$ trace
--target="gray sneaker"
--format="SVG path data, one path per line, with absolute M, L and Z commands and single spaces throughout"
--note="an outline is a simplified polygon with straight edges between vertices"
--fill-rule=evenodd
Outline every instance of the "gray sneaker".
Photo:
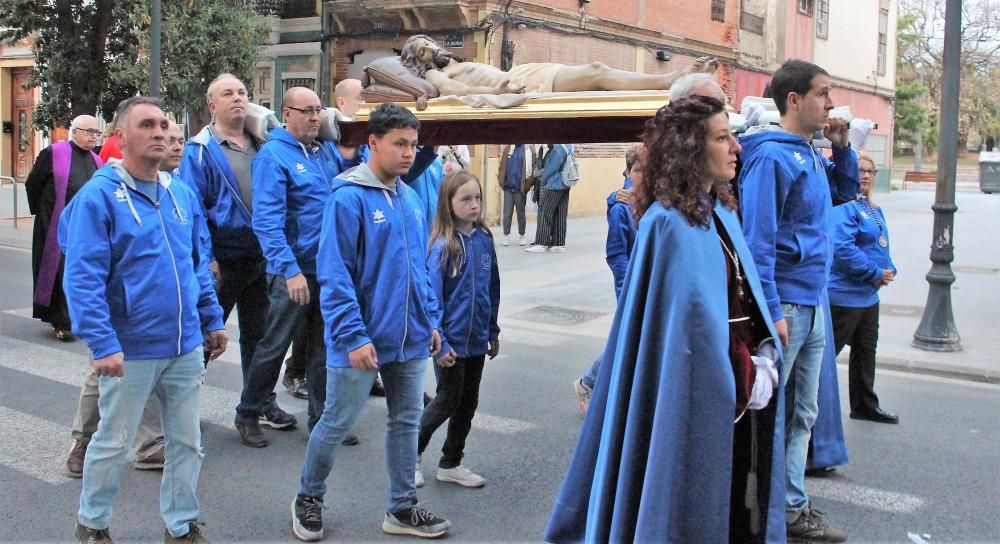
M 408 535 L 426 538 L 435 538 L 443 535 L 447 532 L 451 525 L 450 521 L 438 517 L 419 506 L 416 505 L 408 509 L 393 513 L 386 513 L 382 525 L 383 531 L 390 534 Z
M 794 521 L 786 523 L 787 538 L 789 542 L 846 542 L 846 533 L 839 529 L 830 527 L 827 523 L 822 512 L 807 506 Z
M 188 532 L 182 536 L 176 537 L 172 536 L 169 531 L 165 531 L 164 536 L 164 544 L 179 544 L 183 543 L 202 544 L 212 544 L 201 532 L 200 527 L 204 523 L 194 522 L 188 524 L 189 528 Z
M 112 540 L 108 528 L 100 529 L 92 529 L 84 526 L 78 521 L 75 528 L 75 537 L 80 544 L 112 544 Z
M 587 387 L 582 381 L 582 379 L 578 379 L 574 381 L 574 388 L 578 402 L 578 406 L 582 414 L 585 415 L 592 397 L 592 389 Z

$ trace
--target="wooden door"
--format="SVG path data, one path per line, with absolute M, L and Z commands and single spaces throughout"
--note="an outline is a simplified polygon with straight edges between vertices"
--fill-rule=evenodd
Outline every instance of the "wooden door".
M 14 137 L 12 149 L 14 166 L 13 175 L 19 181 L 23 182 L 27 177 L 32 167 L 36 153 L 34 148 L 35 132 L 31 125 L 34 105 L 32 89 L 25 89 L 30 68 L 11 69 L 12 83 L 12 107 L 14 127 Z

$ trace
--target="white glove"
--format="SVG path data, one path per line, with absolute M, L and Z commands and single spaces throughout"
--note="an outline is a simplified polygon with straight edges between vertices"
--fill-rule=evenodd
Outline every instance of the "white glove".
M 273 111 L 267 108 L 250 102 L 247 106 L 247 117 L 245 123 L 245 131 L 255 138 L 259 142 L 266 142 L 268 139 L 269 132 L 280 124 Z
M 339 141 L 340 137 L 339 127 L 338 123 L 342 121 L 353 121 L 336 108 L 332 107 L 327 107 L 322 110 L 320 114 L 320 127 L 318 139 L 322 141 L 335 142 Z
M 778 388 L 779 378 L 775 362 L 770 358 L 762 356 L 750 356 L 753 362 L 756 370 L 756 374 L 754 384 L 750 396 L 748 408 L 752 410 L 759 410 L 765 408 L 769 403 L 776 388 Z

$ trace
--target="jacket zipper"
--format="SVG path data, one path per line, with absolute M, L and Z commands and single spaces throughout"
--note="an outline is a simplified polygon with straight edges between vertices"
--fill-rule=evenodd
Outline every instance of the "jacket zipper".
M 459 233 L 460 239 L 463 245 L 463 250 L 465 254 L 465 260 L 466 270 L 471 270 L 472 283 L 471 294 L 471 301 L 469 315 L 469 324 L 466 343 L 466 352 L 468 353 L 470 350 L 471 337 L 474 323 L 476 299 L 476 268 L 472 266 L 474 254 L 470 254 L 474 246 L 470 235 L 469 240 L 470 242 L 467 248 L 464 241 L 463 235 Z
M 182 324 L 183 308 L 180 281 L 175 259 L 171 244 L 167 233 L 163 219 L 159 202 L 155 202 L 157 213 L 170 257 L 175 279 L 175 283 L 177 288 L 178 310 L 178 316 L 177 320 L 178 324 L 177 355 L 180 356 L 182 347 L 182 335 L 183 331 Z
M 405 357 L 404 353 L 408 329 L 409 308 L 411 285 L 411 276 L 409 252 L 405 220 L 405 215 L 398 192 L 394 197 L 398 205 L 398 210 L 401 221 L 403 233 L 404 250 L 407 274 L 406 293 L 404 312 L 404 323 L 403 336 L 400 348 L 400 358 Z

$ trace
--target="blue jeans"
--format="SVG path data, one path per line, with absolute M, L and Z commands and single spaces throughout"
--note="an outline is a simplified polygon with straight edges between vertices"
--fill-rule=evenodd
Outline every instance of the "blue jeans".
M 160 401 L 165 443 L 165 462 L 160 491 L 161 514 L 168 530 L 173 536 L 182 536 L 189 531 L 188 523 L 198 521 L 199 509 L 196 490 L 203 457 L 199 417 L 201 393 L 205 370 L 200 349 L 178 357 L 149 360 L 125 360 L 124 376 L 119 378 L 103 376 L 99 378 L 99 408 L 101 416 L 97 431 L 93 436 L 86 455 L 78 520 L 84 526 L 95 529 L 108 528 L 112 515 L 112 503 L 119 486 L 123 464 L 150 394 L 155 393 Z
M 826 339 L 825 332 L 824 313 L 815 307 L 792 304 L 781 304 L 788 329 L 789 344 L 783 351 L 782 379 L 785 389 L 786 487 L 786 516 L 793 521 L 809 502 L 804 481 L 811 430 L 818 413 L 818 400 L 819 379 Z
M 388 498 L 385 507 L 386 512 L 396 512 L 410 508 L 417 503 L 415 481 L 419 424 L 423 409 L 424 374 L 430 358 L 384 364 L 377 370 L 360 370 L 352 368 L 328 368 L 325 405 L 320 419 L 310 434 L 298 495 L 323 498 L 327 490 L 326 483 L 341 443 L 364 408 L 377 372 L 382 376 L 388 410 L 387 429 L 385 443 L 385 460 L 389 478 Z
M 581 378 L 581 381 L 585 387 L 593 390 L 595 385 L 598 372 L 602 357 L 595 359 Z

